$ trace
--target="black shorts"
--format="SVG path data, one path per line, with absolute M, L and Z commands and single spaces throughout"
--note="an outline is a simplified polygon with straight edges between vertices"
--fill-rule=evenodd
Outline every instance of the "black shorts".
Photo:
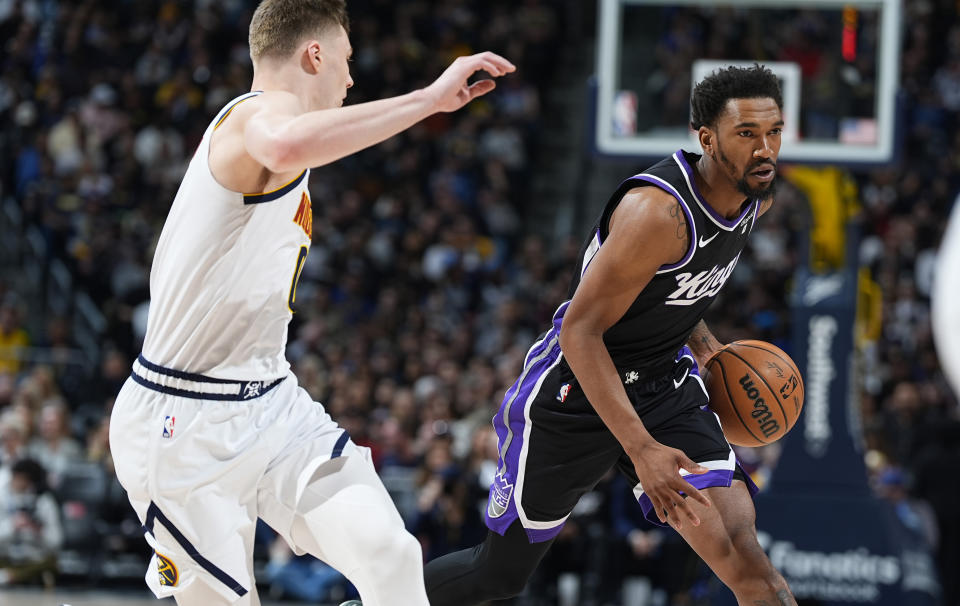
M 630 482 L 648 520 L 660 525 L 649 498 L 642 492 L 633 464 L 619 443 L 587 400 L 567 366 L 560 363 L 559 346 L 527 357 L 525 372 L 509 391 L 494 421 L 500 440 L 500 466 L 490 494 L 486 517 L 488 526 L 501 535 L 516 518 L 521 521 L 531 541 L 544 541 L 556 536 L 581 496 L 592 489 L 611 468 L 616 466 Z M 745 480 L 754 494 L 757 489 L 739 467 L 714 413 L 706 408 L 708 398 L 695 361 L 688 349 L 684 347 L 678 354 L 672 369 L 656 379 L 640 380 L 637 373 L 625 370 L 621 375 L 627 395 L 651 436 L 662 444 L 682 450 L 688 457 L 709 469 L 707 473 L 685 477 L 695 487 L 729 486 L 735 476 Z

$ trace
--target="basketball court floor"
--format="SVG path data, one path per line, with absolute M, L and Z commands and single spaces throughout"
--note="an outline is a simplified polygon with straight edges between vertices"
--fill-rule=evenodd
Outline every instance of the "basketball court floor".
M 25 589 L 21 590 L 0 590 L 0 606 L 175 606 L 175 601 L 171 599 L 157 600 L 148 591 L 114 592 L 61 589 L 46 591 L 38 589 Z M 262 601 L 263 606 L 294 606 L 295 602 Z

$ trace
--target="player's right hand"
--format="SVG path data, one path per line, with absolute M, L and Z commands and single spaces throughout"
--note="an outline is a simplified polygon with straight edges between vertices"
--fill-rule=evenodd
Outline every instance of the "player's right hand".
M 472 55 L 458 57 L 434 82 L 424 89 L 433 101 L 437 112 L 451 112 L 459 109 L 473 99 L 492 91 L 495 87 L 495 81 L 488 79 L 480 80 L 468 85 L 469 78 L 479 71 L 484 71 L 496 78 L 516 70 L 515 66 L 506 59 L 492 52 L 484 52 Z
M 700 519 L 689 505 L 688 498 L 693 499 L 709 508 L 710 501 L 679 474 L 680 468 L 694 474 L 706 473 L 708 469 L 694 462 L 679 449 L 671 448 L 651 439 L 638 449 L 636 453 L 631 455 L 642 489 L 651 501 L 659 520 L 679 530 L 682 526 L 682 519 L 686 518 L 695 526 L 700 525 Z

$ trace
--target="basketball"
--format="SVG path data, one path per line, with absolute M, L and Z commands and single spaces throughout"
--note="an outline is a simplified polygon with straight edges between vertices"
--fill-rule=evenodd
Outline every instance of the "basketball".
M 736 445 L 754 447 L 772 443 L 783 437 L 794 425 L 801 412 L 804 398 L 804 384 L 796 364 L 785 352 L 770 343 L 756 340 L 741 340 L 727 344 L 707 361 L 707 388 L 710 399 L 710 407 L 719 417 L 724 434 L 729 442 Z

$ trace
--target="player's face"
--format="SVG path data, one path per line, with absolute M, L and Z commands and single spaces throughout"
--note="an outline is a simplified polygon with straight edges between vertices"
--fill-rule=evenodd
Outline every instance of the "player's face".
M 353 81 L 350 75 L 349 63 L 353 50 L 346 32 L 342 27 L 338 26 L 336 32 L 326 36 L 322 43 L 324 63 L 320 73 L 318 84 L 318 93 L 321 108 L 325 109 L 342 106 L 348 89 L 353 86 Z
M 776 181 L 778 155 L 780 150 L 783 121 L 781 111 L 772 98 L 731 99 L 716 124 L 716 154 L 720 165 L 741 193 L 750 198 L 767 199 L 773 195 Z

